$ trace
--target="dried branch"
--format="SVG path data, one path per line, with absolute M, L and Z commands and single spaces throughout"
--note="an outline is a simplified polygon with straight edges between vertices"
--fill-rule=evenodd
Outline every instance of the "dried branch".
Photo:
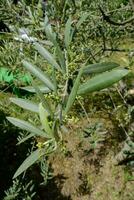
M 132 22 L 134 20 L 134 16 L 133 16 L 127 20 L 126 20 L 122 22 L 116 22 L 111 19 L 110 18 L 103 10 L 101 6 L 99 6 L 99 9 L 102 15 L 104 20 L 106 21 L 110 24 L 117 26 L 125 25 Z
M 104 48 L 103 51 L 109 51 L 116 52 L 114 51 L 119 52 L 126 52 L 130 50 L 128 49 L 124 49 L 112 48 Z

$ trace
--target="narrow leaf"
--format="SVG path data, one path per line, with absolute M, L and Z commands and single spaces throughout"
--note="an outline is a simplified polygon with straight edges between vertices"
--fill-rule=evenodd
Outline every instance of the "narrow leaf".
M 46 152 L 39 150 L 41 149 L 38 149 L 36 150 L 29 155 L 31 156 L 28 156 L 17 170 L 13 177 L 14 178 L 18 177 L 18 176 L 26 170 L 37 161 L 41 158 L 40 157 L 44 155 L 45 153 Z
M 49 138 L 48 134 L 47 134 L 41 130 L 37 128 L 31 124 L 23 120 L 18 119 L 13 117 L 7 117 L 7 120 L 13 124 L 14 125 L 22 129 L 35 134 L 35 135 L 47 138 Z
M 54 90 L 54 86 L 52 82 L 46 74 L 45 74 L 38 68 L 34 65 L 26 61 L 23 61 L 23 64 L 25 68 L 29 71 L 41 81 L 49 88 L 52 90 Z
M 34 93 L 36 93 L 35 88 L 32 86 L 27 86 L 25 87 L 21 87 L 21 89 L 22 89 L 29 92 Z M 50 93 L 51 91 L 48 87 L 42 86 L 37 86 L 42 93 Z
M 45 19 L 44 23 L 45 27 L 45 32 L 48 39 L 54 44 L 56 40 L 56 35 L 53 31 L 50 23 L 49 22 L 47 15 L 45 15 Z
M 47 37 L 53 44 L 56 49 L 56 51 L 55 51 L 57 56 L 57 60 L 58 60 L 62 69 L 62 70 L 64 74 L 66 70 L 65 63 L 65 59 L 62 51 L 56 39 L 56 35 L 53 31 L 50 23 L 49 23 L 47 15 L 45 17 L 45 32 L 47 36 Z
M 89 65 L 84 67 L 83 74 L 87 75 L 93 73 L 99 73 L 111 70 L 117 67 L 119 67 L 119 64 L 112 62 L 104 62 L 102 63 L 98 63 Z
M 30 111 L 38 113 L 39 111 L 39 109 L 38 104 L 36 104 L 28 100 L 27 100 L 20 98 L 10 98 L 10 101 L 15 104 L 21 107 L 22 108 L 26 109 Z
M 35 83 L 33 79 L 32 78 L 32 83 L 34 88 L 35 88 L 36 93 L 40 99 L 44 107 L 51 116 L 53 115 L 51 108 L 48 102 L 44 97 L 44 96 L 38 87 Z M 55 87 L 55 86 L 54 85 L 54 87 Z
M 71 27 L 72 21 L 70 16 L 66 23 L 65 30 L 65 34 L 64 32 L 65 38 L 65 45 L 68 50 L 68 48 L 72 39 L 72 25 Z
M 52 131 L 49 125 L 48 118 L 48 113 L 47 112 L 42 105 L 42 103 L 40 103 L 39 106 L 39 114 L 42 125 L 44 129 L 49 136 L 52 136 Z
M 73 104 L 76 97 L 80 82 L 80 80 L 83 70 L 83 68 L 81 68 L 77 77 L 74 84 L 68 99 L 67 104 L 65 110 L 65 116 L 70 109 L 72 105 Z
M 59 124 L 59 119 L 56 119 L 53 123 L 52 130 L 54 137 L 57 143 L 58 141 L 59 143 L 60 137 L 60 136 L 58 132 L 58 129 L 60 125 Z
M 57 62 L 56 61 L 53 55 L 46 49 L 38 43 L 34 43 L 35 47 L 35 48 L 40 54 L 41 55 L 45 58 L 48 62 L 49 63 L 58 70 L 61 71 L 61 69 Z
M 86 20 L 89 15 L 88 13 L 83 13 L 83 14 L 79 20 L 78 21 L 76 25 L 77 31 L 79 29 L 82 23 Z
M 56 41 L 55 45 L 56 49 L 55 53 L 56 51 L 58 61 L 59 61 L 61 67 L 64 74 L 66 72 L 66 68 L 65 59 L 62 51 L 60 47 Z
M 120 80 L 121 79 L 129 73 L 129 71 L 125 69 L 120 69 L 118 70 L 114 70 L 109 72 L 105 72 L 92 78 L 88 80 L 79 87 L 78 94 L 81 95 L 82 95 L 96 91 L 101 90 L 105 88 L 109 87 Z

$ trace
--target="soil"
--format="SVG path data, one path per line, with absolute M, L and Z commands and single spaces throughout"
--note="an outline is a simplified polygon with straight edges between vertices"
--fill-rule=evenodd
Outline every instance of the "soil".
M 115 157 L 121 148 L 123 143 L 122 141 L 119 142 L 120 138 L 118 134 L 122 134 L 116 131 L 111 121 L 102 117 L 99 118 L 93 118 L 89 119 L 90 123 L 87 120 L 83 119 L 83 121 L 79 122 L 75 125 L 71 126 L 71 131 L 64 135 L 64 140 L 66 145 L 66 149 L 63 154 L 63 152 L 57 152 L 51 157 L 50 161 L 53 172 L 55 179 L 56 188 L 61 191 L 57 194 L 53 189 L 55 188 L 50 188 L 51 192 L 48 191 L 49 195 L 44 199 L 55 200 L 63 199 L 76 200 L 127 200 L 134 200 L 134 180 L 132 168 L 130 171 L 124 166 L 119 166 L 115 165 Z M 97 145 L 93 148 L 88 137 L 84 138 L 83 133 L 82 127 L 90 127 L 92 124 L 100 122 L 103 124 L 103 131 L 96 133 L 101 135 L 100 138 L 103 139 L 99 141 Z

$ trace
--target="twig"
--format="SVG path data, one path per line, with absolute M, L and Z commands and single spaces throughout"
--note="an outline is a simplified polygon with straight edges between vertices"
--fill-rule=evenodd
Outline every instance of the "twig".
M 134 16 L 133 16 L 127 20 L 126 20 L 122 22 L 116 22 L 111 19 L 110 18 L 103 10 L 101 6 L 99 6 L 99 9 L 103 17 L 103 21 L 104 20 L 110 24 L 117 26 L 121 26 L 122 24 L 122 26 L 132 22 L 133 20 L 134 22 Z
M 14 83 L 11 84 L 2 90 L 1 89 L 0 93 L 4 93 L 6 91 L 14 85 Z
M 128 5 L 126 5 L 126 6 L 112 10 L 106 13 L 107 15 L 112 14 L 115 12 L 117 12 L 123 10 L 130 9 L 132 8 Z
M 119 123 L 120 128 L 121 127 L 124 132 L 126 136 L 126 138 L 129 138 L 129 136 L 126 130 L 120 121 L 118 121 Z M 115 104 L 111 94 L 110 93 L 111 92 L 107 92 L 109 93 L 109 97 L 110 97 L 111 101 L 113 104 L 114 109 L 118 109 L 117 108 Z M 126 101 L 125 104 L 126 106 Z M 124 98 L 123 99 L 124 101 Z
M 127 106 L 127 103 L 125 99 L 119 90 L 117 86 L 115 86 L 116 89 L 121 98 L 126 106 Z
M 114 48 L 116 49 L 112 48 L 104 48 L 103 51 L 111 51 L 122 52 L 126 52 L 130 50 L 128 49 L 122 49 Z
M 83 105 L 79 99 L 78 100 L 77 98 L 78 102 L 83 110 L 87 118 L 87 120 L 90 124 L 90 121 L 87 113 Z
M 108 89 L 108 93 L 111 101 L 113 105 L 113 108 L 116 109 L 116 106 L 113 99 L 111 94 L 109 90 Z

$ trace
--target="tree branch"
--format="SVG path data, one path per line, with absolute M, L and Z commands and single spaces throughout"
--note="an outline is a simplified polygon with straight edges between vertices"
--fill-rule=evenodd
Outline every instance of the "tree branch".
M 131 6 L 133 11 L 134 11 L 134 0 L 129 0 Z
M 102 15 L 104 20 L 110 24 L 117 26 L 125 25 L 133 21 L 134 20 L 134 16 L 133 16 L 127 20 L 126 20 L 122 22 L 116 22 L 111 19 L 110 18 L 103 10 L 101 6 L 99 6 L 99 9 Z

